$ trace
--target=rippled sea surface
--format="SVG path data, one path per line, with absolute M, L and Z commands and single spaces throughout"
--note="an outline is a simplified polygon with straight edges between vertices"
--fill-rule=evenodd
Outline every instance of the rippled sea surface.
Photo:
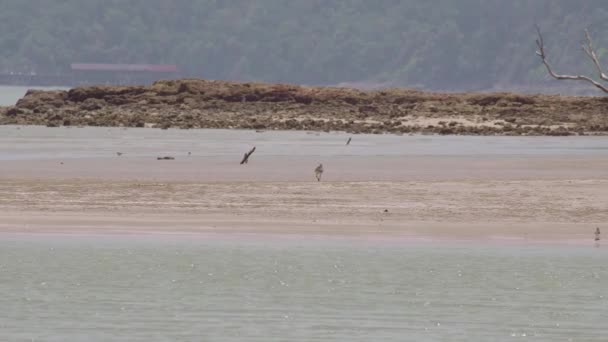
M 588 246 L 484 245 L 480 243 L 427 243 L 367 241 L 350 239 L 198 237 L 194 238 L 158 237 L 66 237 L 5 236 L 0 239 L 0 341 L 517 341 L 607 341 L 608 334 L 608 248 Z

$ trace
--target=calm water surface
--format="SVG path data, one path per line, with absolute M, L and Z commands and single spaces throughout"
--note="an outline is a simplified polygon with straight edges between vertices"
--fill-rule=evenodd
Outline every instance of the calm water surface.
M 458 244 L 306 239 L 167 238 L 93 237 L 4 237 L 0 241 L 0 340 L 5 341 L 587 341 L 607 341 L 608 328 L 608 249 L 589 246 L 486 246 L 469 243 Z
M 348 135 L 344 133 L 325 133 L 270 131 L 259 133 L 244 130 L 198 129 L 187 130 L 173 129 L 166 130 L 146 128 L 103 128 L 89 127 L 83 128 L 71 127 L 50 128 L 35 126 L 0 126 L 0 160 L 16 160 L 60 158 L 114 158 L 116 150 L 125 152 L 131 157 L 155 157 L 161 153 L 181 155 L 188 151 L 198 156 L 240 156 L 253 145 L 257 146 L 256 156 L 280 156 L 306 158 L 341 156 L 399 156 L 498 157 L 571 156 L 608 156 L 608 137 L 529 137 L 449 136 Z M 348 136 L 354 137 L 350 146 L 344 146 Z
M 7 106 L 14 105 L 20 98 L 24 96 L 28 89 L 52 90 L 59 89 L 67 89 L 62 87 L 40 87 L 32 86 L 34 87 L 20 86 L 6 86 L 0 85 L 0 106 Z

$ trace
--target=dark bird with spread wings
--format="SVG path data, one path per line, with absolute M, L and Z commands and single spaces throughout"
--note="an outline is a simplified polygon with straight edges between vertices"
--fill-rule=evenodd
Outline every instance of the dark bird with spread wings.
M 249 152 L 245 153 L 243 158 L 241 162 L 240 161 L 241 166 L 243 164 L 247 164 L 248 162 L 248 160 L 251 155 L 256 149 L 255 145 Z

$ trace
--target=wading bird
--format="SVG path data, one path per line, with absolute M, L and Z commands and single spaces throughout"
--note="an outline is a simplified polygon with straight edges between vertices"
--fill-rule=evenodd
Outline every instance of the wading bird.
M 315 169 L 315 175 L 318 181 L 320 181 L 323 173 L 324 172 L 322 163 L 321 165 L 320 163 Z

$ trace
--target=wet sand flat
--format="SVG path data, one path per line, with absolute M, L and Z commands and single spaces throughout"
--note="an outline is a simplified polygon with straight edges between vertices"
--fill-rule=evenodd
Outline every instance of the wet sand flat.
M 204 181 L 200 182 L 167 180 L 80 179 L 52 178 L 4 179 L 0 181 L 0 229 L 7 232 L 122 233 L 262 233 L 283 234 L 306 233 L 339 235 L 405 235 L 470 238 L 499 236 L 535 239 L 585 239 L 591 228 L 608 221 L 608 179 L 480 180 L 346 181 L 307 182 L 303 181 Z
M 254 154 L 249 165 L 239 166 L 240 156 L 225 157 L 203 156 L 186 157 L 182 156 L 170 161 L 158 161 L 155 156 L 145 157 L 93 158 L 72 159 L 58 157 L 40 160 L 14 160 L 3 162 L 0 171 L 0 179 L 29 180 L 91 180 L 163 182 L 252 182 L 316 182 L 313 170 L 320 161 L 325 167 L 323 182 L 369 182 L 450 181 L 569 180 L 608 179 L 608 158 L 592 156 L 510 156 L 506 157 L 494 156 L 377 156 L 267 156 Z
M 468 138 L 355 136 L 350 150 L 342 146 L 345 134 L 308 135 L 301 133 L 271 132 L 262 134 L 231 132 L 185 133 L 186 138 L 176 139 L 177 133 L 154 131 L 154 136 L 144 136 L 152 130 L 129 131 L 98 129 L 84 134 L 78 129 L 42 129 L 43 133 L 22 131 L 16 134 L 12 128 L 14 146 L 1 148 L 0 187 L 0 230 L 9 233 L 188 233 L 242 233 L 401 236 L 426 236 L 438 238 L 506 238 L 540 240 L 589 240 L 595 227 L 608 221 L 608 139 L 555 138 L 525 141 L 520 138 L 490 138 L 478 140 Z M 247 150 L 245 140 L 259 147 L 248 165 L 238 165 L 241 150 Z M 313 171 L 318 162 L 323 162 L 326 170 L 322 182 L 315 182 Z M 154 152 L 176 155 L 176 160 L 157 161 Z M 124 156 L 118 157 L 111 151 L 121 147 L 115 135 L 122 139 Z M 98 143 L 86 146 L 87 135 Z M 46 155 L 40 156 L 38 147 L 47 148 Z M 192 156 L 184 153 L 196 145 Z

